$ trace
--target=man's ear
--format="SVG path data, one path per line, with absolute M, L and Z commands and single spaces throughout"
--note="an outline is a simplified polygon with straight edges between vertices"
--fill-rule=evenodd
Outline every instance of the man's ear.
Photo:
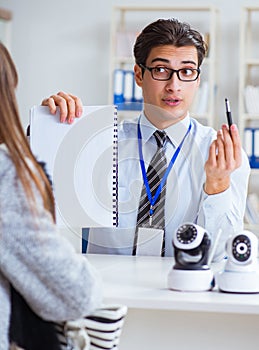
M 136 64 L 134 66 L 134 72 L 136 84 L 140 87 L 142 87 L 143 78 L 142 75 L 142 70 L 140 66 Z

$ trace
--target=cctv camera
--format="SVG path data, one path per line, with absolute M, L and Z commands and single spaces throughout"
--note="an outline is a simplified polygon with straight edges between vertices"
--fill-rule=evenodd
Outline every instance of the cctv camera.
M 233 271 L 241 271 L 245 270 L 253 269 L 254 266 L 257 266 L 258 243 L 258 239 L 252 232 L 245 230 L 235 235 L 228 240 L 226 244 L 226 249 L 228 257 L 228 267 Z
M 208 260 L 209 251 L 210 245 L 210 240 L 209 235 L 204 228 L 192 223 L 185 223 L 179 227 L 176 231 L 173 236 L 173 243 L 176 263 L 175 268 L 178 269 L 202 269 L 207 264 Z
M 210 237 L 204 228 L 192 223 L 185 223 L 177 229 L 173 235 L 173 242 L 175 262 L 173 268 L 169 271 L 168 278 L 168 285 L 169 289 L 183 291 L 203 291 L 212 289 L 214 285 L 214 277 L 208 265 L 208 260 L 210 244 Z
M 216 283 L 218 286 L 220 291 L 236 293 L 259 293 L 259 283 L 258 252 L 258 237 L 250 231 L 244 230 L 228 239 L 226 244 L 227 260 L 224 269 L 216 274 Z

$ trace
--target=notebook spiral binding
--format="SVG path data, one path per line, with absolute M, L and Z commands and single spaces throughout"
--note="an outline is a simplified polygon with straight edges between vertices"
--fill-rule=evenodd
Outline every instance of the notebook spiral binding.
M 118 113 L 117 108 L 115 105 L 114 118 L 114 127 L 113 154 L 113 184 L 112 188 L 113 196 L 113 226 L 118 226 Z

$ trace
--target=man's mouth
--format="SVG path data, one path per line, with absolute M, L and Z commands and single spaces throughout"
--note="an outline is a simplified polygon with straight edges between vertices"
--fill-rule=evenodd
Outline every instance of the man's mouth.
M 180 104 L 181 100 L 176 98 L 164 98 L 163 101 L 164 102 L 168 105 L 175 106 Z

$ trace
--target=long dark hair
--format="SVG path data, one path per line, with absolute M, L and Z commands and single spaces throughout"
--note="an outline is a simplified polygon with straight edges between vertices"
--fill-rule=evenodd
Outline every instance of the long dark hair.
M 38 210 L 33 206 L 35 198 L 34 198 L 32 185 L 35 185 L 43 200 L 44 206 L 51 214 L 55 222 L 55 214 L 53 192 L 50 184 L 42 168 L 38 163 L 31 151 L 21 123 L 17 104 L 15 92 L 18 82 L 17 70 L 9 52 L 5 46 L 0 41 L 0 127 L 0 143 L 4 143 L 8 149 L 11 158 L 17 171 L 17 175 L 22 184 L 28 199 L 32 211 Z

